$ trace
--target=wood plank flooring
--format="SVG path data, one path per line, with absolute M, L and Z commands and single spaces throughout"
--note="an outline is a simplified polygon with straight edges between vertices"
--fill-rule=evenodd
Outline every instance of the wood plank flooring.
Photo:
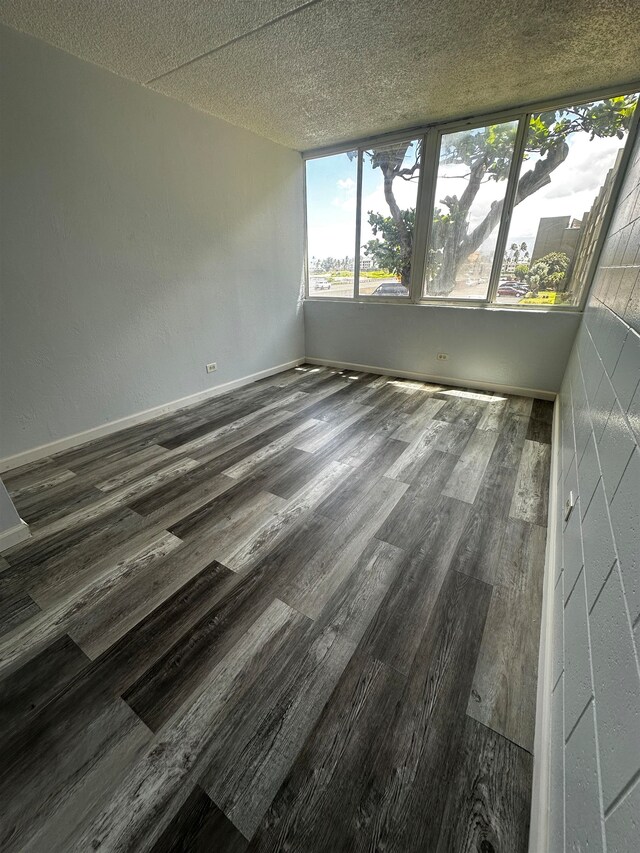
M 9 472 L 3 479 L 34 536 L 0 557 L 0 850 L 8 851 L 253 851 L 421 853 L 516 853 L 527 850 L 540 616 L 547 514 L 552 403 L 305 365 L 241 389 Z

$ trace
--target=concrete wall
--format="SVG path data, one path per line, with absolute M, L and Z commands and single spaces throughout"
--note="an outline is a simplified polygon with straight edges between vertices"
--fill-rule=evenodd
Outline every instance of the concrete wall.
M 551 771 L 551 836 L 549 848 L 553 853 L 582 850 L 626 853 L 640 848 L 640 266 L 640 139 L 601 258 L 589 305 L 572 353 L 560 394 L 561 438 L 558 490 L 563 502 L 572 491 L 577 501 L 567 524 L 560 506 L 556 520 L 556 565 L 555 570 Z
M 1 345 L 0 457 L 5 457 L 303 356 L 303 327 L 300 297 L 303 240 L 302 163 L 298 154 L 153 92 L 7 28 L 0 28 L 1 190 Z M 204 363 L 216 361 L 218 372 L 207 376 Z
M 477 383 L 493 387 L 501 386 L 557 393 L 580 319 L 579 314 L 526 311 L 515 309 L 349 303 L 317 300 L 305 302 L 304 313 L 307 357 L 439 377 L 454 384 Z M 437 352 L 449 353 L 448 361 L 436 361 Z
M 555 252 L 562 252 L 568 255 L 571 260 L 574 256 L 581 233 L 581 227 L 569 227 L 572 219 L 570 216 L 558 216 L 556 217 L 542 217 L 540 220 L 531 257 L 532 263 L 550 253 Z

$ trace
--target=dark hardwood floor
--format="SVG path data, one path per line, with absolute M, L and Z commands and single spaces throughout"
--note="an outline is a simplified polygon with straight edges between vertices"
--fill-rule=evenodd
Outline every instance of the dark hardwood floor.
M 540 619 L 549 477 L 552 403 L 309 366 L 302 367 L 8 473 L 3 478 L 34 536 L 4 554 L 0 564 L 0 802 L 0 850 L 8 851 L 248 851 L 424 853 L 516 853 L 527 850 Z

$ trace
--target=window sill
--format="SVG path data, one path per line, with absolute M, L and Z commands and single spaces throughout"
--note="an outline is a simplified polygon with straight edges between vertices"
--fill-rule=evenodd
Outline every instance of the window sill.
M 452 308 L 497 311 L 505 311 L 509 313 L 531 313 L 576 314 L 583 313 L 583 309 L 579 306 L 558 306 L 506 304 L 490 303 L 474 301 L 440 300 L 442 301 L 424 300 L 413 302 L 405 298 L 376 298 L 368 297 L 364 298 L 317 296 L 308 296 L 303 300 L 316 303 L 349 304 L 367 305 L 372 304 L 388 304 L 419 308 Z

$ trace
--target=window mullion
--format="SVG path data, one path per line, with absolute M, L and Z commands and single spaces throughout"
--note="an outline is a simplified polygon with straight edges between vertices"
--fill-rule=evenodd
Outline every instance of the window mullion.
M 439 142 L 439 133 L 435 129 L 427 132 L 423 138 L 422 162 L 420 168 L 420 176 L 416 209 L 416 216 L 412 257 L 410 299 L 414 304 L 421 301 L 423 294 L 425 269 L 428 241 L 430 236 L 433 204 L 438 166 Z
M 513 209 L 515 205 L 516 195 L 527 137 L 530 118 L 530 114 L 526 114 L 520 119 L 516 136 L 503 207 L 497 238 L 494 258 L 490 276 L 487 297 L 487 303 L 495 303 L 502 269 Z
M 303 161 L 303 237 L 304 241 L 303 260 L 304 292 L 306 300 L 310 295 L 309 265 L 308 248 L 308 215 L 307 192 L 307 169 L 306 162 Z
M 355 242 L 354 267 L 354 289 L 353 298 L 358 300 L 359 296 L 360 251 L 361 233 L 362 182 L 363 162 L 363 149 L 358 149 L 357 172 L 356 207 Z

